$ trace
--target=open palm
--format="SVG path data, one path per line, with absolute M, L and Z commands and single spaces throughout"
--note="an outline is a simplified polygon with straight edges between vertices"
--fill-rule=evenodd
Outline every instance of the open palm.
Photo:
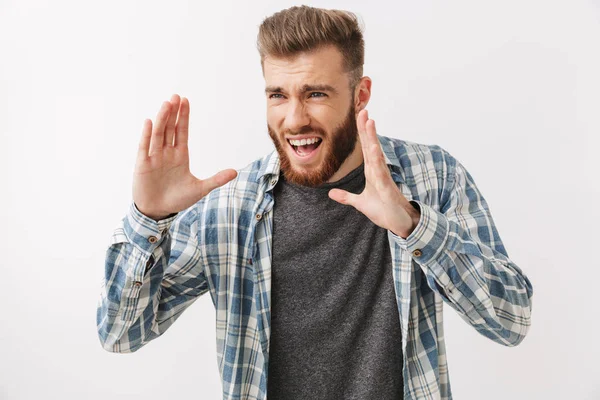
M 170 214 L 184 210 L 197 202 L 212 190 L 228 182 L 236 177 L 237 173 L 233 168 L 221 171 L 207 179 L 201 180 L 192 175 L 189 169 L 188 135 L 190 106 L 187 99 L 174 94 L 169 101 L 163 103 L 154 124 L 147 118 L 144 123 L 134 171 L 133 186 L 133 200 L 140 212 L 151 218 L 158 220 Z
M 329 197 L 338 202 L 352 206 L 369 218 L 372 222 L 381 227 L 389 230 L 402 237 L 406 238 L 415 226 L 415 217 L 418 221 L 418 212 L 403 195 L 393 180 L 386 164 L 384 155 L 377 137 L 375 127 L 375 120 L 369 120 L 367 110 L 361 110 L 357 118 L 358 132 L 363 154 L 365 179 L 366 181 L 364 190 L 359 194 L 355 194 L 339 189 L 332 189 L 329 193 Z

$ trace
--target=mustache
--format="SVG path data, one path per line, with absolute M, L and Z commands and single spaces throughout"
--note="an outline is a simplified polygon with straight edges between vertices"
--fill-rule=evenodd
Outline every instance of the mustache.
M 300 135 L 304 134 L 313 133 L 317 133 L 324 137 L 326 136 L 326 132 L 322 129 L 309 126 L 304 126 L 306 127 L 303 127 L 298 130 L 285 129 L 280 132 L 281 135 L 288 136 Z

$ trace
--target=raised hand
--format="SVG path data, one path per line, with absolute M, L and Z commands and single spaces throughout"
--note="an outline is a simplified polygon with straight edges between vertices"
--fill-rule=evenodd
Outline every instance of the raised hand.
M 147 216 L 156 220 L 162 219 L 172 213 L 180 212 L 194 204 L 212 190 L 223 185 L 236 177 L 237 173 L 233 168 L 221 171 L 209 178 L 204 180 L 199 179 L 192 175 L 189 169 L 188 134 L 190 106 L 187 99 L 174 94 L 169 101 L 163 103 L 157 115 L 155 124 L 149 119 L 145 119 L 135 167 L 133 182 L 133 200 L 139 211 Z
M 351 205 L 366 216 L 374 223 L 382 228 L 390 230 L 395 234 L 406 239 L 414 229 L 420 218 L 420 214 L 403 195 L 393 180 L 385 162 L 385 158 L 376 135 L 375 121 L 369 119 L 367 110 L 360 110 L 357 119 L 359 138 L 362 148 L 364 163 L 364 171 L 366 181 L 364 191 L 357 195 L 340 189 L 332 189 L 329 193 L 330 198 L 342 204 Z

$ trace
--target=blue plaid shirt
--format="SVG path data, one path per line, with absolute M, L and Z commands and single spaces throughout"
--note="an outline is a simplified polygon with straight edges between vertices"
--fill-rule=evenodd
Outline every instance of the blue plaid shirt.
M 132 201 L 129 211 L 116 228 L 106 251 L 105 272 L 97 309 L 97 327 L 101 344 L 107 351 L 123 353 L 133 352 L 164 333 L 199 296 L 209 292 L 216 309 L 217 357 L 224 399 L 266 399 L 269 354 L 272 234 L 273 230 L 273 190 L 281 171 L 278 154 L 274 151 L 239 171 L 234 180 L 210 193 L 188 209 L 157 222 L 141 214 Z M 437 146 L 378 136 L 392 177 L 405 197 L 420 207 L 420 222 L 406 240 L 388 231 L 393 276 L 402 334 L 404 399 L 451 399 L 443 329 L 443 305 L 444 301 L 481 334 L 495 342 L 507 346 L 516 346 L 525 338 L 530 326 L 533 290 L 530 281 L 509 257 L 497 231 L 487 204 L 467 170 L 445 150 Z

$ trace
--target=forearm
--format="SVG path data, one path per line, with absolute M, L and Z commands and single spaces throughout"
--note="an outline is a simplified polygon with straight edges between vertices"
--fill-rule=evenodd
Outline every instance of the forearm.
M 170 239 L 168 235 L 168 227 L 173 219 L 157 223 L 145 218 L 136 210 L 132 208 L 114 232 L 105 259 L 105 268 L 100 297 L 97 307 L 97 325 L 100 341 L 106 350 L 116 352 L 132 352 L 159 335 L 158 321 L 169 318 L 169 311 L 161 310 L 160 302 L 169 300 L 162 292 L 161 286 L 170 255 Z
M 506 345 L 516 345 L 524 338 L 530 325 L 532 287 L 530 281 L 512 261 L 498 250 L 473 237 L 473 229 L 467 229 L 429 206 L 421 203 L 421 218 L 414 231 L 405 239 L 392 234 L 397 243 L 406 251 L 411 253 L 415 262 L 420 266 L 424 273 L 432 277 L 437 285 L 431 288 L 436 291 L 465 319 L 481 333 L 493 340 Z M 501 242 L 496 238 L 497 248 L 502 248 Z M 489 236 L 494 237 L 493 228 Z

